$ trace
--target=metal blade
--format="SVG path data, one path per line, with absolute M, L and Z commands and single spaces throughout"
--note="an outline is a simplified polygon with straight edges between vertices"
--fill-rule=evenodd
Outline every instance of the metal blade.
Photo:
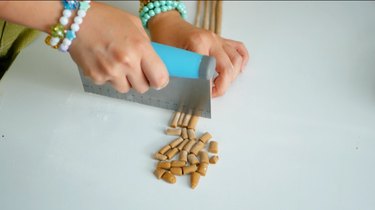
M 176 111 L 188 112 L 188 110 L 193 110 L 193 113 L 202 117 L 211 118 L 211 80 L 203 79 L 197 79 L 179 78 L 171 77 L 168 85 L 160 91 L 152 89 L 143 94 L 139 94 L 133 88 L 127 93 L 123 94 L 118 92 L 109 84 L 101 85 L 100 86 L 95 84 L 88 78 L 84 76 L 80 69 L 80 75 L 83 85 L 85 91 L 88 92 L 110 97 L 134 102 Z

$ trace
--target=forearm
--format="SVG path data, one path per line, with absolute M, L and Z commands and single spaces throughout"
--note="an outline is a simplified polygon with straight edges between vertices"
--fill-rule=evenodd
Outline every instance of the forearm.
M 49 32 L 52 25 L 56 24 L 61 14 L 63 7 L 60 1 L 0 1 L 0 19 L 2 19 L 14 23 L 45 32 Z

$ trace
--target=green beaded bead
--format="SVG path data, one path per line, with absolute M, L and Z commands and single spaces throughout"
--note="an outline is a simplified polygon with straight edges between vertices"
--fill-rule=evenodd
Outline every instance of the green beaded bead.
M 157 7 L 157 8 L 154 9 L 155 14 L 157 14 L 161 13 L 161 9 Z
M 155 16 L 155 14 L 154 10 L 150 10 L 148 13 L 149 16 L 151 17 Z
M 55 37 L 64 38 L 64 27 L 63 25 L 59 23 L 59 24 L 54 25 L 51 29 L 51 33 L 52 37 Z
M 161 9 L 162 12 L 166 12 L 168 9 L 168 7 L 166 6 L 162 6 Z
M 147 22 L 147 19 L 146 18 L 142 18 L 141 21 L 142 21 L 142 25 L 145 26 Z
M 160 7 L 160 3 L 161 2 L 157 1 L 152 2 L 154 3 L 154 7 L 156 8 Z
M 146 6 L 143 7 L 143 12 L 148 12 L 149 10 L 150 9 Z
M 153 9 L 154 8 L 154 4 L 151 2 L 147 4 L 147 6 L 149 9 Z
M 147 12 L 146 15 L 145 13 L 143 17 L 148 20 L 149 19 L 151 18 L 150 14 L 149 16 Z

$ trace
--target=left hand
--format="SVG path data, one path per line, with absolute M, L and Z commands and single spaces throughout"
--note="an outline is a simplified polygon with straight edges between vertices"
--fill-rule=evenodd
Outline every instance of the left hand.
M 247 50 L 243 43 L 228 39 L 223 38 L 210 31 L 196 27 L 181 18 L 179 13 L 176 11 L 168 11 L 170 12 L 161 13 L 151 19 L 148 24 L 150 31 L 152 41 L 196 52 L 205 55 L 214 56 L 217 62 L 216 69 L 218 75 L 214 80 L 214 86 L 212 91 L 213 97 L 221 96 L 225 94 L 230 85 L 244 69 L 249 59 L 249 55 Z

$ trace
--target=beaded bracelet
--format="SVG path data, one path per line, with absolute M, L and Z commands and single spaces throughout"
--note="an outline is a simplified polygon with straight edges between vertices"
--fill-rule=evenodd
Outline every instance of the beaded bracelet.
M 78 5 L 78 1 L 74 0 L 75 1 L 69 0 L 71 1 L 65 0 L 61 1 L 64 7 L 63 14 L 60 18 L 58 23 L 55 25 L 51 27 L 51 35 L 47 36 L 46 40 L 45 41 L 47 45 L 49 45 L 54 48 L 57 49 L 60 42 L 60 40 L 64 38 L 64 33 L 65 27 L 69 22 L 69 18 L 70 18 L 72 14 L 72 10 L 73 10 L 77 9 Z
M 55 25 L 51 28 L 51 34 L 46 37 L 45 42 L 48 46 L 49 45 L 55 49 L 58 49 L 63 52 L 67 52 L 72 42 L 76 37 L 76 33 L 79 31 L 80 27 L 79 25 L 83 22 L 83 19 L 86 15 L 87 10 L 90 8 L 90 0 L 81 1 L 73 0 L 63 0 L 61 1 L 64 6 L 63 16 L 59 19 L 59 23 Z M 78 9 L 77 15 L 74 19 L 74 23 L 70 25 L 70 30 L 65 30 L 65 26 L 69 23 L 69 19 L 72 14 L 72 10 L 75 10 Z
M 145 2 L 141 2 L 140 13 L 139 15 L 141 19 L 142 23 L 145 28 L 147 28 L 148 21 L 154 16 L 163 12 L 165 12 L 173 10 L 177 10 L 184 19 L 188 18 L 187 17 L 187 13 L 185 5 L 182 2 L 178 1 L 169 1 L 171 0 L 165 1 L 161 0 L 161 1 L 151 1 L 146 4 Z
M 90 0 L 85 0 L 87 1 L 83 1 L 79 2 L 79 9 L 77 13 L 77 15 L 74 19 L 74 23 L 70 25 L 70 30 L 67 30 L 66 33 L 65 37 L 59 48 L 60 51 L 63 52 L 67 52 L 69 48 L 72 43 L 72 41 L 76 38 L 76 34 L 79 30 L 80 29 L 80 25 L 83 21 L 83 19 L 86 15 L 87 11 L 90 7 Z

